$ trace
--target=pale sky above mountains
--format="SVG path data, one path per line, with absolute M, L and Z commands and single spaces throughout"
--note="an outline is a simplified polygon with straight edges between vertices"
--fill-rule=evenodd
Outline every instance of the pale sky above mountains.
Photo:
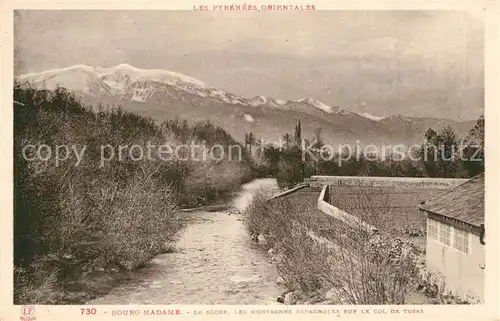
M 248 97 L 259 95 L 282 99 L 295 99 L 313 97 L 327 104 L 341 107 L 352 111 L 380 116 L 395 114 L 424 117 L 451 118 L 457 120 L 476 119 L 484 110 L 484 60 L 483 56 L 484 28 L 480 15 L 456 11 L 392 11 L 241 12 L 147 11 L 19 11 L 15 21 L 15 75 L 81 64 L 92 66 L 112 66 L 122 63 L 127 63 L 139 68 L 156 68 L 172 70 L 198 79 L 213 87 Z

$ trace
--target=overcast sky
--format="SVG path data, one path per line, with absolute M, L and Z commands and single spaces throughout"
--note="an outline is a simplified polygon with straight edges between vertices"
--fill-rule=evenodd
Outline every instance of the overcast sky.
M 210 86 L 248 97 L 260 95 L 281 99 L 294 99 L 312 97 L 331 105 L 337 105 L 349 110 L 382 116 L 397 114 L 413 116 L 449 118 L 459 120 L 474 119 L 481 114 L 484 106 L 483 55 L 484 30 L 480 16 L 464 12 L 429 11 L 425 12 L 392 11 L 239 12 L 149 11 L 21 11 L 15 19 L 16 62 L 15 74 L 33 72 L 79 64 L 94 66 L 110 66 L 126 63 L 142 68 L 159 68 L 180 72 L 203 81 Z

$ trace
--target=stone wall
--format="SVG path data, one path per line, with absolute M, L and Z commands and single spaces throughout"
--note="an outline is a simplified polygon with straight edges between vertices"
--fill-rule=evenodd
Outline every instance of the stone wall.
M 311 176 L 310 178 L 306 178 L 305 183 L 309 184 L 312 187 L 322 187 L 325 185 L 336 185 L 359 186 L 395 187 L 422 188 L 437 188 L 445 190 L 456 186 L 468 180 L 466 179 L 431 178 L 398 177 L 376 177 L 354 176 Z

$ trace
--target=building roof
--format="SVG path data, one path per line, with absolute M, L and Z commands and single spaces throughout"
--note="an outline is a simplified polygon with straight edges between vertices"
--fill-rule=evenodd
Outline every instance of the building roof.
M 461 221 L 474 226 L 480 227 L 484 222 L 485 213 L 484 210 L 484 174 L 480 174 L 461 184 L 444 192 L 418 206 L 421 210 Z

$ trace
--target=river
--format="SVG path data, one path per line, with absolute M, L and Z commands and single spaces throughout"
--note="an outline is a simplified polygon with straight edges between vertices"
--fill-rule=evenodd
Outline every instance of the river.
M 277 304 L 276 299 L 284 290 L 275 283 L 278 277 L 275 267 L 270 263 L 270 258 L 263 248 L 251 240 L 243 225 L 241 214 L 229 214 L 225 212 L 216 212 L 196 211 L 185 214 L 190 221 L 177 244 L 176 252 L 157 256 L 143 268 L 135 272 L 131 281 L 116 288 L 107 295 L 92 301 L 87 304 Z M 241 193 L 232 201 L 234 207 L 241 211 L 245 209 L 255 192 L 260 188 L 275 189 L 277 182 L 273 179 L 259 179 L 243 185 Z

